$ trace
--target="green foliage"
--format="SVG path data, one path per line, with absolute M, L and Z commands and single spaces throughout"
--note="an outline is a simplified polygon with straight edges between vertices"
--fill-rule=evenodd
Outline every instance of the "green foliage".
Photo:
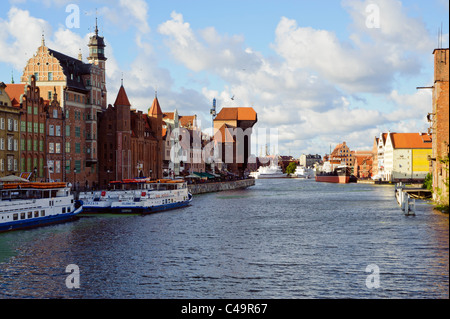
M 425 178 L 422 188 L 429 190 L 432 190 L 432 182 L 433 180 L 431 172 L 430 174 L 429 172 Z
M 289 174 L 293 174 L 295 172 L 296 168 L 296 166 L 297 166 L 295 162 L 290 162 L 286 168 L 286 173 Z

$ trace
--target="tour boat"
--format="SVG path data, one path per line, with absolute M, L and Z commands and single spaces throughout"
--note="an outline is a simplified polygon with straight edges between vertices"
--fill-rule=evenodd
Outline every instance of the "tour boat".
M 83 213 L 131 213 L 146 214 L 188 206 L 194 196 L 188 192 L 187 183 L 183 180 L 159 179 L 161 180 L 134 179 L 132 180 L 127 180 L 112 182 L 111 183 L 115 189 L 92 192 L 81 192 L 78 199 L 83 207 Z
M 281 167 L 277 165 L 272 161 L 270 165 L 268 166 L 260 166 L 256 172 L 252 172 L 251 171 L 250 176 L 255 178 L 256 179 L 277 178 L 283 178 L 287 175 L 283 173 Z
M 74 218 L 82 211 L 82 207 L 76 207 L 73 195 L 65 182 L 19 182 L 0 185 L 0 232 L 28 228 L 68 221 Z

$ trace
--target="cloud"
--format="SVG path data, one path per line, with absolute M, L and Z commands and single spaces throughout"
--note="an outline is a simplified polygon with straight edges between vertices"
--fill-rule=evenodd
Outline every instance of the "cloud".
M 10 63 L 15 69 L 22 70 L 28 60 L 35 52 L 41 41 L 42 33 L 47 34 L 52 34 L 52 29 L 49 23 L 42 19 L 40 19 L 30 16 L 28 11 L 13 7 L 8 11 L 7 20 L 0 19 L 0 62 Z

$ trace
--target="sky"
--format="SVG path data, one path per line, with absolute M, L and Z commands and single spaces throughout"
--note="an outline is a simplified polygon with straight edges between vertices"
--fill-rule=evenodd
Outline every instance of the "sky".
M 81 51 L 85 62 L 88 55 L 88 41 L 94 30 L 96 16 L 100 35 L 105 37 L 108 103 L 113 104 L 122 81 L 133 108 L 145 111 L 150 107 L 156 92 L 163 112 L 173 112 L 176 108 L 180 115 L 197 115 L 200 123 L 205 129 L 211 126 L 210 108 L 215 97 L 219 111 L 223 107 L 253 107 L 259 116 L 253 131 L 278 132 L 278 154 L 298 157 L 302 154 L 325 154 L 344 140 L 352 150 L 371 150 L 376 136 L 383 132 L 427 132 L 426 114 L 431 111 L 431 90 L 417 90 L 419 86 L 431 86 L 433 82 L 433 50 L 439 46 L 439 30 L 442 26 L 441 47 L 449 47 L 449 4 L 447 0 L 418 1 L 374 0 L 221 0 L 110 1 L 98 0 L 83 1 L 51 0 L 2 0 L 0 15 L 0 82 L 11 83 L 12 76 L 17 84 L 28 60 L 38 49 L 43 33 L 47 47 L 74 57 Z M 260 155 L 260 144 L 254 152 Z

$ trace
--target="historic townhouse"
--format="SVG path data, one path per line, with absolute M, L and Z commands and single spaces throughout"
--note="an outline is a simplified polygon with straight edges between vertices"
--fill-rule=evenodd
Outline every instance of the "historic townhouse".
M 5 88 L 12 101 L 12 105 L 16 107 L 20 110 L 20 171 L 23 173 L 27 172 L 32 174 L 32 179 L 43 180 L 46 176 L 45 168 L 47 168 L 46 157 L 46 148 L 45 144 L 46 138 L 46 123 L 47 115 L 46 111 L 48 106 L 40 94 L 40 88 L 36 85 L 35 76 L 32 75 L 28 84 L 10 84 Z
M 429 170 L 429 162 L 428 160 L 432 153 L 432 143 L 431 136 L 425 133 L 397 133 L 390 132 L 381 134 L 377 142 L 378 146 L 378 150 L 382 150 L 382 158 L 379 151 L 377 159 L 378 173 L 377 177 L 386 181 L 408 181 L 410 180 L 423 181 Z
M 19 171 L 19 163 L 20 159 L 19 146 L 19 126 L 20 118 L 19 109 L 13 106 L 10 98 L 5 89 L 7 86 L 2 82 L 0 82 L 0 177 L 13 174 L 18 175 Z

